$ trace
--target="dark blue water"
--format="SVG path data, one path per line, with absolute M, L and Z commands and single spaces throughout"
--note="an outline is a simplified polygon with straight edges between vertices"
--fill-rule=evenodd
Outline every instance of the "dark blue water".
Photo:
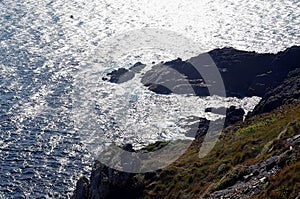
M 218 47 L 230 46 L 245 50 L 254 50 L 262 52 L 274 52 L 299 43 L 300 3 L 296 0 L 253 1 L 243 0 L 205 0 L 201 1 L 179 0 L 143 0 L 127 2 L 116 0 L 107 0 L 99 1 L 34 0 L 23 1 L 0 0 L 0 198 L 65 198 L 70 196 L 77 180 L 82 175 L 88 176 L 93 160 L 82 134 L 82 130 L 78 129 L 74 121 L 74 103 L 74 76 L 87 61 L 91 59 L 90 55 L 101 47 L 101 41 L 118 33 L 146 27 L 172 30 L 184 35 L 201 43 L 201 47 L 208 50 Z M 85 131 L 83 136 L 87 137 L 89 132 Z
M 23 3 L 14 3 L 0 2 L 0 103 L 0 198 L 43 198 L 47 197 L 60 198 L 65 198 L 70 195 L 76 181 L 80 175 L 87 174 L 92 162 L 82 154 L 87 154 L 81 144 L 79 132 L 75 130 L 70 117 L 70 112 L 72 108 L 72 100 L 70 94 L 72 90 L 72 71 L 75 70 L 76 64 L 71 56 L 58 56 L 54 58 L 49 57 L 49 51 L 53 52 L 62 47 L 54 43 L 56 38 L 64 37 L 62 32 L 58 29 L 49 42 L 41 38 L 43 27 L 30 27 L 35 19 L 28 10 L 24 9 Z M 52 13 L 51 16 L 54 24 L 58 17 Z M 34 52 L 34 48 L 38 48 L 38 52 Z

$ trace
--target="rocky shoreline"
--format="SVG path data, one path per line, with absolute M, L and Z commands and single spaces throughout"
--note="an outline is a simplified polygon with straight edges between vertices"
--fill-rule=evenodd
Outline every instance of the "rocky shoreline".
M 220 72 L 224 82 L 227 96 L 233 96 L 242 98 L 248 96 L 259 96 L 263 98 L 253 111 L 254 112 L 248 114 L 246 122 L 254 117 L 271 112 L 280 107 L 291 104 L 298 104 L 300 97 L 300 47 L 295 46 L 277 54 L 260 54 L 253 52 L 249 52 L 241 51 L 231 48 L 218 49 L 208 52 L 216 64 Z M 286 167 L 289 160 L 295 158 L 299 153 L 299 134 L 283 141 L 288 149 L 267 159 L 253 165 L 249 165 L 238 169 L 233 169 L 224 175 L 233 179 L 217 185 L 210 184 L 215 188 L 210 188 L 210 193 L 204 193 L 200 194 L 198 198 L 242 198 L 257 194 L 262 191 L 269 180 L 271 176 L 275 175 Z M 151 173 L 141 174 L 131 174 L 111 169 L 97 161 L 94 165 L 90 179 L 83 177 L 78 180 L 72 199 L 94 198 L 92 199 L 119 198 L 143 198 L 145 187 L 151 187 L 151 181 L 159 179 L 166 179 L 159 171 Z M 200 74 L 195 72 L 192 65 L 187 61 L 178 60 L 171 61 L 153 66 L 151 70 L 145 73 L 141 81 L 150 90 L 159 94 L 169 94 L 173 92 L 179 94 L 184 94 L 185 86 L 184 82 L 188 81 L 192 86 L 195 92 L 199 96 L 208 96 L 207 86 Z M 135 74 L 140 72 L 144 66 L 142 63 L 137 63 L 132 68 L 128 69 L 121 68 L 108 74 L 102 80 L 114 83 L 123 83 L 133 78 Z M 243 110 L 230 107 L 226 112 L 226 116 L 225 128 L 231 129 L 243 123 L 243 118 L 244 114 Z M 204 118 L 196 118 L 200 121 L 196 126 L 190 127 L 197 129 L 195 145 L 201 144 L 201 140 L 206 133 L 209 121 Z M 173 79 L 171 73 L 168 68 L 178 71 L 181 75 L 181 79 Z M 169 85 L 174 85 L 171 89 L 164 87 L 167 81 Z M 207 109 L 206 112 L 214 111 L 218 111 L 213 109 Z M 184 197 L 178 198 L 194 198 L 188 196 Z M 169 177 L 173 178 L 171 172 Z M 296 162 L 299 161 L 296 157 Z
M 198 66 L 201 67 L 217 67 L 220 73 L 225 86 L 227 97 L 239 97 L 239 98 L 255 96 L 263 97 L 268 91 L 276 87 L 287 77 L 288 73 L 299 67 L 300 46 L 294 46 L 276 54 L 261 54 L 253 52 L 242 51 L 231 48 L 226 48 L 213 50 L 207 53 L 201 54 L 195 58 L 200 59 L 210 57 L 214 63 L 207 62 L 211 65 Z M 155 65 L 142 76 L 141 82 L 150 90 L 159 94 L 168 94 L 172 93 L 181 94 L 188 94 L 187 91 L 198 96 L 208 96 L 209 94 L 207 87 L 215 83 L 209 78 L 205 82 L 202 76 L 192 64 L 190 60 L 184 61 L 179 58 L 175 60 Z M 128 69 L 124 68 L 120 68 L 109 73 L 102 80 L 120 84 L 132 79 L 136 73 L 140 73 L 145 65 L 139 62 Z M 187 89 L 187 86 L 191 86 L 194 90 Z

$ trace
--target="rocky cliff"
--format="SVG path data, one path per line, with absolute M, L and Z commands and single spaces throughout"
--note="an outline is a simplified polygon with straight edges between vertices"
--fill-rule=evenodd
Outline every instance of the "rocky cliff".
M 291 104 L 292 103 L 299 102 L 300 98 L 300 67 L 289 73 L 283 82 L 273 89 L 269 90 L 263 97 L 262 99 L 250 115 L 257 115 L 262 113 L 269 112 L 283 105 Z
M 209 96 L 207 85 L 212 86 L 215 82 L 208 77 L 205 82 L 202 76 L 198 71 L 197 67 L 203 68 L 208 67 L 217 67 L 220 73 L 225 86 L 227 96 L 241 97 L 252 96 L 258 96 L 262 97 L 270 90 L 281 84 L 286 77 L 288 73 L 299 67 L 300 47 L 294 46 L 276 54 L 261 54 L 253 52 L 242 51 L 231 48 L 226 48 L 213 50 L 207 53 L 201 54 L 194 58 L 184 61 L 179 58 L 175 60 L 155 65 L 148 71 L 144 74 L 141 80 L 144 85 L 150 90 L 160 94 L 168 94 L 172 93 L 181 94 L 194 93 L 199 96 Z M 135 74 L 140 72 L 146 66 L 141 63 L 137 63 L 129 69 L 122 68 L 115 70 L 102 79 L 115 83 L 122 83 L 133 78 Z M 192 59 L 205 60 L 209 57 L 212 59 L 207 62 L 200 62 L 196 66 L 192 64 Z
M 167 168 L 152 173 L 142 174 L 129 174 L 108 168 L 99 162 L 95 163 L 90 179 L 83 177 L 78 181 L 73 199 L 94 198 L 188 198 L 219 198 L 223 197 L 230 198 L 264 198 L 268 196 L 275 198 L 295 198 L 300 196 L 300 177 L 297 173 L 300 168 L 299 158 L 300 112 L 299 100 L 300 92 L 300 72 L 299 65 L 300 47 L 292 47 L 277 54 L 259 54 L 252 52 L 239 51 L 231 48 L 213 50 L 209 53 L 218 67 L 224 81 L 227 95 L 240 97 L 257 95 L 262 97 L 261 101 L 243 123 L 244 111 L 232 107 L 227 110 L 227 116 L 224 129 L 219 142 L 208 156 L 202 159 L 198 159 L 198 151 L 209 122 L 203 118 L 196 118 L 200 122 L 190 128 L 197 128 L 196 139 L 188 151 L 179 159 Z M 142 80 L 149 89 L 157 93 L 166 94 L 173 92 L 184 93 L 184 86 L 183 81 L 189 81 L 199 96 L 208 94 L 202 78 L 192 67 L 189 62 L 178 59 L 170 62 L 154 66 L 150 71 L 145 74 Z M 115 83 L 121 83 L 130 79 L 144 66 L 139 63 L 130 69 L 113 71 L 104 79 Z M 160 73 L 168 66 L 182 74 L 181 79 L 172 79 L 169 73 Z M 176 89 L 165 89 L 159 81 L 176 81 Z M 156 150 L 165 144 L 157 143 L 147 149 Z M 145 81 L 150 79 L 157 84 L 150 84 Z M 130 74 L 123 76 L 128 70 Z M 200 87 L 195 83 L 201 83 Z

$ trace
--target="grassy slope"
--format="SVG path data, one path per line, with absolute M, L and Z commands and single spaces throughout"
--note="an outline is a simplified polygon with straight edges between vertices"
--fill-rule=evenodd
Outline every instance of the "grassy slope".
M 271 113 L 256 116 L 242 123 L 237 124 L 224 130 L 219 141 L 209 155 L 202 159 L 198 158 L 198 151 L 202 141 L 195 141 L 188 151 L 177 161 L 162 171 L 157 172 L 155 176 L 149 179 L 144 194 L 144 198 L 200 198 L 208 195 L 211 191 L 220 190 L 232 185 L 236 182 L 237 178 L 247 166 L 255 164 L 275 155 L 287 150 L 288 146 L 285 143 L 286 139 L 300 133 L 300 104 L 294 104 L 276 110 Z M 300 190 L 299 175 L 300 163 L 296 161 L 288 163 L 290 165 L 282 170 L 277 176 L 272 179 L 273 183 L 265 187 L 265 190 L 256 198 L 265 198 L 270 195 L 274 198 L 287 198 L 292 197 L 296 190 Z

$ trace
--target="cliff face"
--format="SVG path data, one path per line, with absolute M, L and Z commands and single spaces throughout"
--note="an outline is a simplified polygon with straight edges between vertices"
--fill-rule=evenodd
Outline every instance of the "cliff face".
M 179 159 L 167 168 L 157 172 L 152 178 L 145 180 L 145 187 L 142 198 L 232 198 L 295 198 L 299 195 L 300 185 L 300 173 L 298 172 L 300 168 L 300 105 L 297 103 L 292 105 L 283 106 L 269 113 L 254 116 L 242 123 L 238 123 L 230 126 L 224 129 L 219 141 L 211 152 L 205 157 L 201 159 L 198 158 L 198 152 L 201 145 L 201 139 L 195 141 L 189 150 Z
M 269 112 L 283 105 L 287 105 L 292 103 L 299 102 L 300 98 L 300 68 L 299 68 L 289 73 L 285 80 L 283 82 L 273 89 L 272 89 L 265 94 L 262 99 L 250 115 L 257 115 L 262 113 Z
M 219 198 L 223 197 L 228 198 L 295 198 L 299 196 L 300 184 L 300 178 L 299 174 L 300 164 L 300 107 L 297 102 L 296 104 L 288 105 L 282 107 L 269 113 L 254 116 L 244 122 L 229 126 L 223 132 L 218 143 L 207 157 L 200 159 L 198 156 L 199 147 L 201 146 L 201 136 L 195 141 L 187 152 L 173 164 L 166 168 L 152 173 L 142 174 L 131 174 L 117 171 L 107 167 L 99 162 L 95 163 L 94 167 L 89 180 L 84 177 L 79 180 L 76 187 L 73 198 L 78 199 L 90 198 L 97 199 L 114 199 L 123 198 L 128 199 L 151 198 Z M 156 144 L 151 147 L 146 147 L 152 150 L 159 148 L 159 144 Z
M 143 175 L 124 173 L 126 172 L 121 172 L 107 167 L 99 162 L 96 162 L 93 169 L 90 180 L 90 187 L 89 198 L 126 198 L 124 199 L 136 198 L 141 195 L 143 188 Z
M 219 142 L 207 157 L 199 159 L 198 154 L 202 139 L 206 132 L 209 121 L 199 118 L 199 123 L 191 128 L 198 128 L 196 139 L 188 151 L 178 160 L 167 168 L 152 173 L 142 174 L 129 174 L 108 168 L 99 162 L 95 163 L 90 179 L 82 178 L 78 181 L 73 198 L 77 199 L 86 198 L 203 198 L 218 198 L 222 197 L 237 198 L 249 197 L 254 198 L 264 198 L 268 196 L 272 198 L 296 198 L 299 194 L 300 186 L 299 182 L 300 158 L 300 108 L 299 104 L 300 90 L 300 47 L 293 47 L 276 55 L 270 54 L 258 54 L 250 52 L 238 51 L 232 48 L 220 49 L 209 52 L 221 72 L 226 88 L 227 96 L 248 96 L 257 95 L 263 97 L 261 101 L 243 123 L 243 111 L 232 107 L 227 110 L 226 127 L 223 131 Z M 161 81 L 175 81 L 172 76 L 160 72 L 167 65 L 180 72 L 184 78 L 193 83 L 202 81 L 198 73 L 191 69 L 189 63 L 179 59 L 160 65 L 156 65 L 145 75 L 145 79 L 154 78 L 157 85 L 145 84 L 149 89 L 162 94 L 167 94 L 163 87 L 158 87 L 159 83 L 156 74 L 160 74 Z M 178 93 L 184 92 L 184 85 L 180 85 L 181 80 L 176 79 Z M 205 87 L 194 86 L 200 96 L 207 91 Z M 156 143 L 149 149 L 154 150 L 165 144 Z M 113 80 L 119 79 L 117 73 L 123 70 L 112 72 Z M 129 69 L 133 74 L 141 70 Z M 126 81 L 126 79 L 122 79 L 119 83 Z M 127 75 L 126 77 L 132 78 L 132 75 Z M 139 64 L 135 66 L 143 67 Z
M 72 199 L 94 199 L 121 198 L 128 199 L 139 198 L 142 194 L 144 187 L 144 180 L 146 179 L 146 175 L 140 174 L 135 174 L 123 172 L 110 168 L 106 166 L 97 160 L 96 161 L 92 169 L 92 172 L 89 180 L 85 177 L 81 177 L 77 183 Z M 126 144 L 122 149 L 131 152 L 135 152 L 130 144 Z

